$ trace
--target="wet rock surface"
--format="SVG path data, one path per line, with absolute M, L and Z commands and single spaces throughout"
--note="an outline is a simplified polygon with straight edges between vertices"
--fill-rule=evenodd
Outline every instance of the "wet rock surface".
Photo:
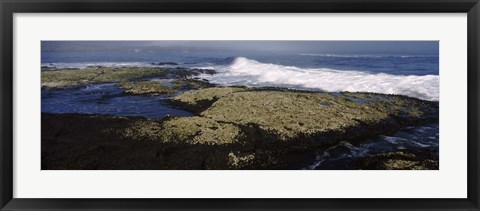
M 167 68 L 157 67 L 153 68 L 139 67 L 112 67 L 90 66 L 83 69 L 54 69 L 43 71 L 41 73 L 41 84 L 42 88 L 66 88 L 80 85 L 111 82 L 134 81 L 149 78 L 156 78 L 160 77 L 165 78 L 184 78 L 201 74 L 212 74 L 216 72 L 214 70 L 181 68 L 182 67 L 172 68 Z
M 167 117 L 160 120 L 154 120 L 136 117 L 119 117 L 100 115 L 65 114 L 61 115 L 42 113 L 42 169 L 286 169 L 296 164 L 314 158 L 314 152 L 342 141 L 353 141 L 382 134 L 389 134 L 402 127 L 438 121 L 438 103 L 400 96 L 365 93 L 330 93 L 298 92 L 286 89 L 233 87 L 220 87 L 206 88 L 202 85 L 199 90 L 186 92 L 171 99 L 173 105 L 195 112 L 198 116 L 190 117 Z M 439 163 L 432 158 L 413 157 L 409 154 L 387 154 L 366 158 L 358 163 L 358 169 L 434 169 Z M 182 81 L 182 87 L 189 82 Z
M 214 87 L 216 88 L 203 89 L 198 91 L 192 92 L 187 92 L 173 98 L 171 103 L 184 109 L 194 112 L 199 113 L 209 107 L 216 101 L 222 97 L 232 93 L 245 90 L 245 88 L 239 87 Z
M 127 81 L 123 81 L 117 84 L 117 86 L 125 90 L 126 94 L 141 95 L 159 95 L 172 94 L 177 93 L 182 90 L 195 90 L 210 87 L 215 87 L 207 81 L 190 78 L 179 78 L 181 79 L 176 79 L 172 81 L 132 81 L 134 82 Z
M 157 63 L 154 62 L 150 64 L 153 65 L 160 65 L 158 66 L 167 65 L 178 65 L 178 63 L 174 62 L 155 62 Z
M 180 169 L 190 170 L 195 169 L 236 169 L 242 167 L 246 168 L 251 166 L 245 165 L 246 159 L 235 160 L 233 156 L 248 156 L 253 154 L 236 152 L 245 149 L 241 144 L 215 144 L 199 142 L 192 139 L 162 140 L 160 135 L 162 121 L 156 121 L 138 117 L 119 117 L 103 115 L 67 114 L 54 114 L 42 113 L 42 159 L 41 166 L 42 170 L 94 170 L 98 169 L 111 170 Z M 261 158 L 255 157 L 257 166 Z M 215 127 L 217 123 L 213 123 L 210 127 Z M 272 168 L 270 164 L 264 168 Z
M 403 151 L 393 152 L 383 153 L 375 155 L 362 158 L 358 160 L 358 168 L 366 170 L 375 170 L 379 169 L 390 170 L 426 170 L 439 169 L 439 164 L 438 157 L 434 157 L 433 153 L 427 151 L 420 153 L 415 153 Z
M 124 89 L 126 93 L 131 94 L 137 94 L 156 95 L 173 94 L 178 92 L 180 90 L 175 87 L 169 86 L 168 87 L 168 82 L 148 81 L 142 81 L 138 82 L 122 82 L 117 84 L 120 88 Z

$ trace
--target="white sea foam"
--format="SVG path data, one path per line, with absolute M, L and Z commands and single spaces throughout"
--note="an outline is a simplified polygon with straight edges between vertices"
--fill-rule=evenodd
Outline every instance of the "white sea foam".
M 87 85 L 83 88 L 81 89 L 84 91 L 90 91 L 101 90 L 105 87 L 111 86 L 115 84 L 113 83 L 103 83 L 99 84 L 89 84 Z
M 342 142 L 338 144 L 328 148 L 322 153 L 317 155 L 315 159 L 315 163 L 312 164 L 307 167 L 307 169 L 315 169 L 321 165 L 324 161 L 331 160 L 339 160 L 343 159 L 348 158 L 362 157 L 368 155 L 369 151 L 369 149 L 365 147 L 357 147 L 347 142 Z M 341 153 L 339 154 L 334 152 L 334 151 L 339 148 L 347 148 L 348 152 Z M 329 153 L 332 151 L 334 153 Z
M 399 137 L 385 136 L 383 135 L 379 137 L 381 137 L 386 141 L 391 144 L 398 145 L 403 145 L 405 144 L 412 145 L 423 148 L 428 147 L 430 147 L 430 145 L 421 143 L 413 140 L 411 140 L 404 138 Z
M 306 53 L 302 53 L 301 56 L 307 56 L 326 57 L 330 57 L 349 58 L 376 58 L 391 57 L 406 58 L 421 57 L 425 57 L 434 56 L 432 55 L 379 55 L 359 54 L 320 54 Z
M 285 66 L 274 64 L 268 64 L 249 59 L 243 57 L 239 57 L 234 60 L 232 64 L 224 67 L 217 67 L 218 74 L 208 75 L 200 75 L 214 83 L 226 85 L 268 86 L 282 86 L 301 89 L 310 89 L 331 92 L 347 91 L 354 92 L 368 92 L 405 95 L 422 99 L 435 101 L 439 100 L 439 75 L 426 75 L 422 76 L 412 75 L 395 75 L 383 73 L 374 73 L 351 70 L 339 70 L 324 68 L 300 68 L 292 66 Z

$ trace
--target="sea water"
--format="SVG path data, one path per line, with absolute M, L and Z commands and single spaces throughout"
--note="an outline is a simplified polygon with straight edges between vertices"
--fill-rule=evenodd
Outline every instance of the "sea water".
M 83 68 L 89 66 L 135 66 L 154 67 L 152 63 L 165 62 L 176 62 L 182 67 L 213 69 L 219 73 L 212 75 L 201 75 L 200 77 L 207 79 L 214 83 L 225 85 L 267 86 L 279 86 L 299 89 L 316 90 L 331 92 L 347 91 L 356 92 L 369 92 L 405 95 L 421 99 L 439 101 L 439 59 L 437 55 L 373 54 L 329 54 L 253 52 L 243 51 L 191 51 L 111 52 L 87 52 L 42 52 L 42 66 L 47 67 L 72 68 Z

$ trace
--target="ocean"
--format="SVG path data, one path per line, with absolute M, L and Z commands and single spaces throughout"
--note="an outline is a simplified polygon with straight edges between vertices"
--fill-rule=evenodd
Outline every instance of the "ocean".
M 439 101 L 439 60 L 438 55 L 352 54 L 328 54 L 294 53 L 289 54 L 240 51 L 153 51 L 149 52 L 139 51 L 130 51 L 126 52 L 42 52 L 42 67 L 57 67 L 80 68 L 91 66 L 156 66 L 151 63 L 166 62 L 173 62 L 178 63 L 180 67 L 215 69 L 219 74 L 199 76 L 215 83 L 225 85 L 267 86 L 278 86 L 298 89 L 317 90 L 331 92 L 347 91 L 356 92 L 370 92 L 405 95 L 422 99 L 435 101 Z

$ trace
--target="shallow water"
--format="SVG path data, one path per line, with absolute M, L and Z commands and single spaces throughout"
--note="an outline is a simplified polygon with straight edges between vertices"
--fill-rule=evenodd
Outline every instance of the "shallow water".
M 51 113 L 71 113 L 94 114 L 105 114 L 121 116 L 141 116 L 149 118 L 158 119 L 163 117 L 167 114 L 171 116 L 193 116 L 193 114 L 187 111 L 176 109 L 165 102 L 166 96 L 158 96 L 130 95 L 124 94 L 122 89 L 118 88 L 114 83 L 106 83 L 104 84 L 92 84 L 66 89 L 42 89 L 41 93 L 42 97 L 41 106 L 41 111 Z
M 384 135 L 358 142 L 342 142 L 323 151 L 318 154 L 315 161 L 310 165 L 305 168 L 306 169 L 330 170 L 339 169 L 345 170 L 350 169 L 355 169 L 355 163 L 359 158 L 371 155 L 388 152 L 407 150 L 414 152 L 428 151 L 439 157 L 439 124 L 429 124 L 420 126 L 403 128 L 391 135 Z

